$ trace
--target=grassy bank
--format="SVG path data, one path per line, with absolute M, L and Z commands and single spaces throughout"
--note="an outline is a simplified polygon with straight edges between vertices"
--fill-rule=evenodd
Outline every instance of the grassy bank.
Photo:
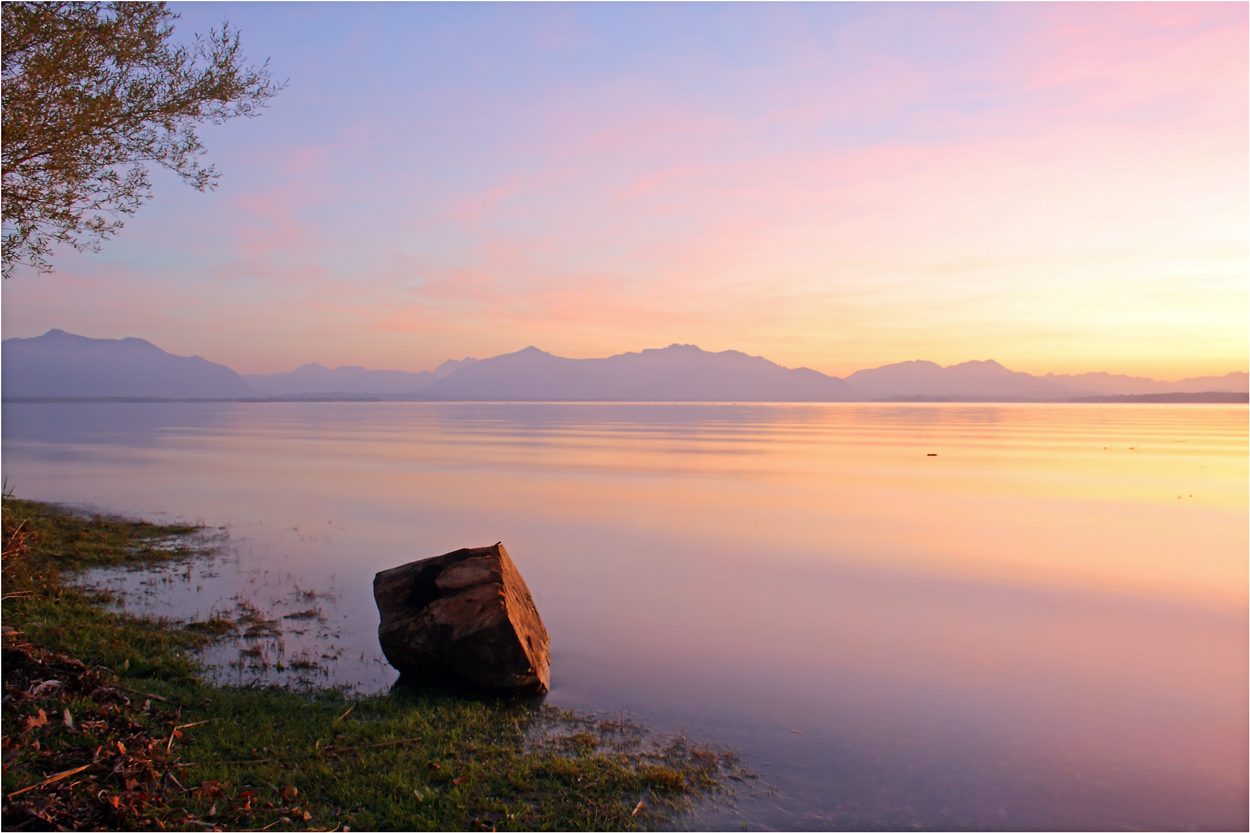
M 136 566 L 190 556 L 197 529 L 81 516 L 6 496 L 3 507 L 3 824 L 5 829 L 443 829 L 627 829 L 662 826 L 689 802 L 716 790 L 733 765 L 731 758 L 677 740 L 658 743 L 630 723 L 581 717 L 530 703 L 447 692 L 410 691 L 363 697 L 330 690 L 313 692 L 212 686 L 202 678 L 195 651 L 214 639 L 228 638 L 247 623 L 222 619 L 198 623 L 145 620 L 107 609 L 108 596 L 65 580 L 76 571 L 95 566 Z

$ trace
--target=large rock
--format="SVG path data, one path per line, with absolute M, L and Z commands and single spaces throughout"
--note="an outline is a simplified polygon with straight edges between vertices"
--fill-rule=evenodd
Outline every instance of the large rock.
M 439 677 L 450 671 L 468 681 L 487 687 L 543 692 L 549 689 L 549 638 L 525 582 L 501 543 L 487 547 L 462 549 L 376 573 L 373 592 L 380 613 L 379 640 L 387 660 L 403 674 L 426 679 Z

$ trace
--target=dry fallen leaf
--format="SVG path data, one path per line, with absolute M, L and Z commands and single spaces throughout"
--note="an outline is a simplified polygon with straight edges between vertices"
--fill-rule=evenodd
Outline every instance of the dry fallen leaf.
M 26 728 L 27 730 L 38 727 L 41 727 L 47 724 L 47 717 L 43 709 L 39 709 L 37 716 L 26 717 Z
M 467 776 L 460 776 L 452 779 L 452 783 L 457 786 L 461 785 L 469 780 Z
M 209 780 L 201 783 L 199 787 L 194 790 L 196 797 L 202 800 L 211 799 L 215 800 L 223 796 L 224 792 L 217 780 Z

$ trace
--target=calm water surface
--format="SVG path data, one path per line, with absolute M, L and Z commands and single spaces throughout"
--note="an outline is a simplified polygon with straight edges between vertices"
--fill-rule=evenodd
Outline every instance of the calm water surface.
M 229 530 L 223 556 L 188 571 L 100 577 L 128 590 L 131 609 L 189 617 L 229 609 L 241 599 L 283 615 L 284 639 L 265 647 L 264 672 L 219 652 L 222 676 L 245 682 L 299 657 L 321 681 L 383 690 L 396 676 L 378 655 L 371 581 L 375 571 L 462 547 L 504 542 L 526 578 L 552 637 L 554 705 L 627 714 L 736 748 L 763 778 L 741 788 L 733 805 L 712 806 L 685 820 L 692 827 L 805 829 L 1246 829 L 1248 821 L 1247 410 L 1245 406 L 430 404 L 353 403 L 219 404 L 6 404 L 3 409 L 3 470 L 19 496 L 153 518 L 200 519 Z

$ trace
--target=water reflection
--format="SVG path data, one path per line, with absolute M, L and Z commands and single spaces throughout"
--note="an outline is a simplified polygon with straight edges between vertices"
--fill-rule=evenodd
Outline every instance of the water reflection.
M 527 578 L 553 639 L 553 703 L 591 709 L 625 710 L 739 746 L 766 776 L 766 786 L 697 823 L 715 827 L 747 823 L 786 828 L 1244 828 L 1247 824 L 1247 411 L 1246 407 L 1150 406 L 205 403 L 156 405 L 6 405 L 3 468 L 20 495 L 155 517 L 161 513 L 228 526 L 237 559 L 215 578 L 147 602 L 200 615 L 238 594 L 283 616 L 303 611 L 290 586 L 324 592 L 317 611 L 336 635 L 326 678 L 381 689 L 395 678 L 377 659 L 372 572 L 416 558 L 503 539 Z

